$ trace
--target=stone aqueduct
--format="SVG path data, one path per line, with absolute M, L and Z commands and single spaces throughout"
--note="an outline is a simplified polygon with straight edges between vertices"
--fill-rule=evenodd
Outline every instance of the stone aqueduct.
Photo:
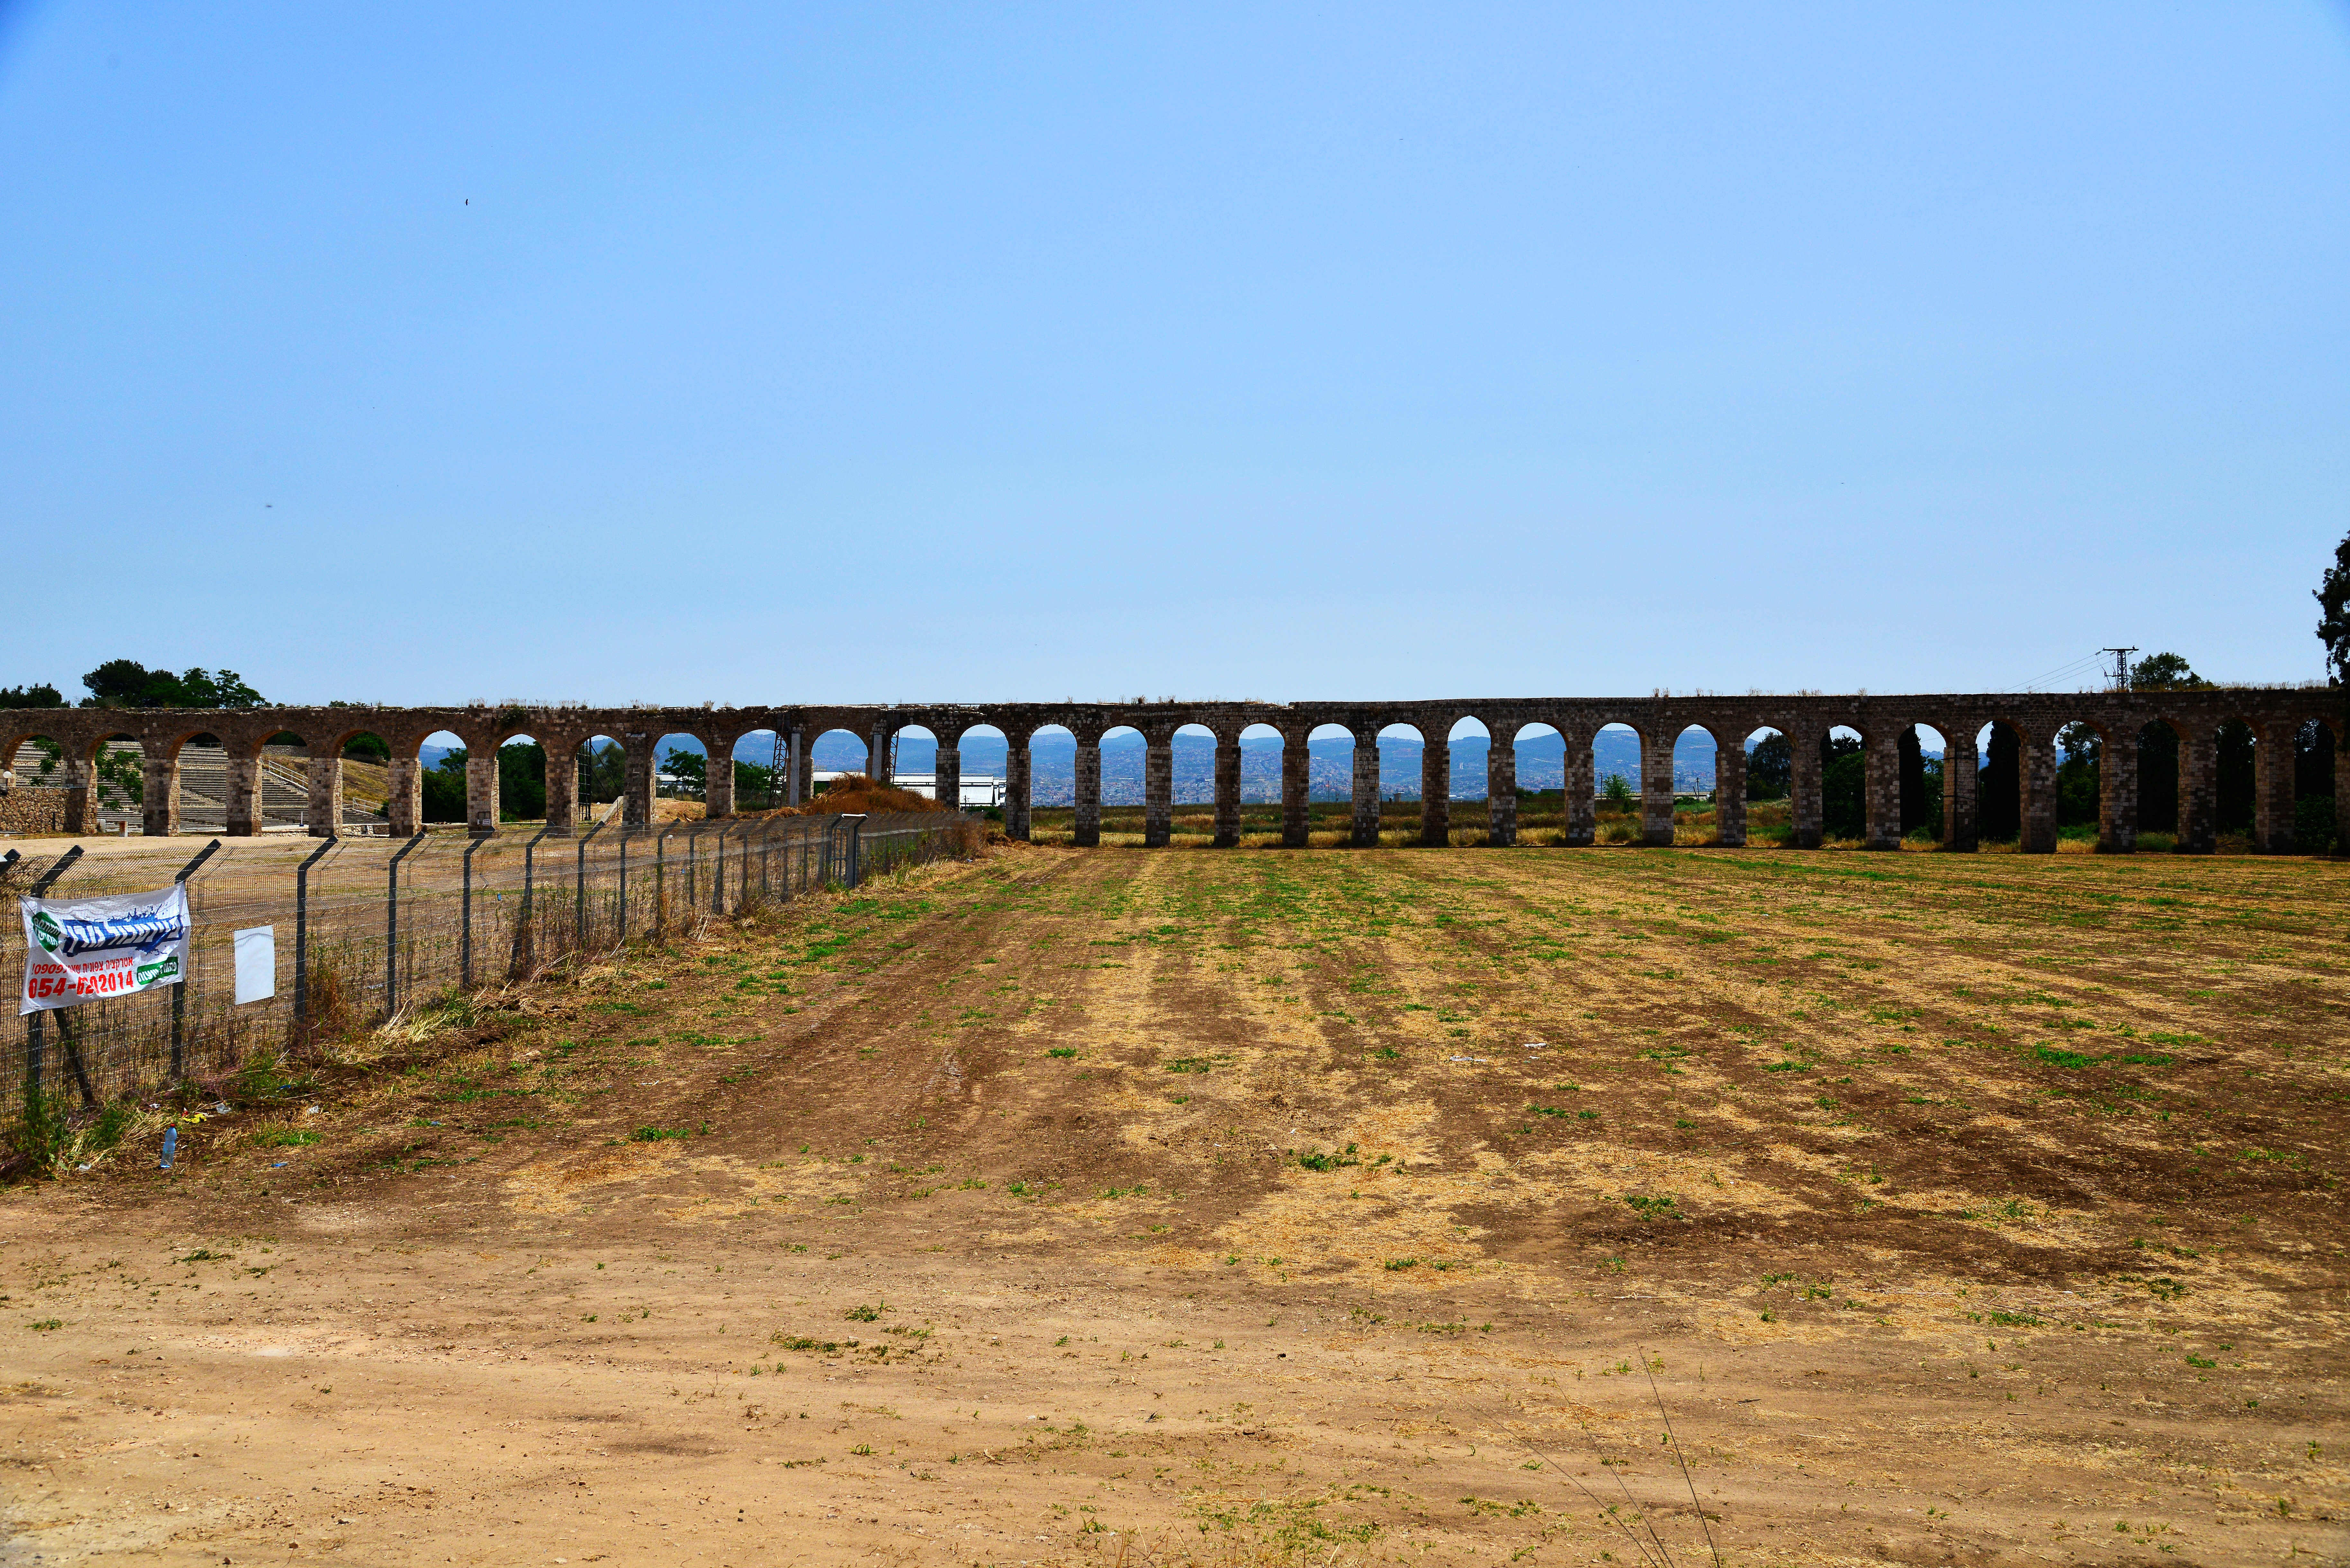
M 1450 755 L 1442 740 L 1464 719 L 1487 728 L 1491 843 L 1516 842 L 1514 738 L 1528 726 L 1552 726 L 1565 738 L 1570 845 L 1594 841 L 1592 738 L 1603 725 L 1628 725 L 1642 741 L 1641 831 L 1647 843 L 1670 843 L 1673 834 L 1672 747 L 1688 727 L 1704 729 L 1717 742 L 1717 838 L 1726 847 L 1746 843 L 1745 740 L 1760 729 L 1778 730 L 1792 742 L 1794 843 L 1815 848 L 1822 836 L 1821 741 L 1835 726 L 1857 732 L 1866 749 L 1866 846 L 1890 849 L 1899 843 L 1898 736 L 1918 724 L 1959 741 L 1996 722 L 2016 733 L 2023 850 L 2054 851 L 2058 731 L 2077 721 L 2104 737 L 2099 848 L 2127 852 L 2136 843 L 2137 736 L 2147 723 L 2168 723 L 2178 737 L 2178 848 L 2207 851 L 2214 846 L 2218 728 L 2240 720 L 2257 736 L 2254 843 L 2262 851 L 2290 852 L 2293 821 L 2293 736 L 2312 719 L 2334 731 L 2339 841 L 2350 844 L 2350 754 L 2342 693 L 2321 688 L 2278 687 L 2054 694 L 1705 696 L 1376 702 L 1187 702 L 598 709 L 583 707 L 278 708 L 236 711 L 63 709 L 0 711 L 0 758 L 36 737 L 65 748 L 68 833 L 94 827 L 96 758 L 108 740 L 130 739 L 142 746 L 144 832 L 176 832 L 179 748 L 209 735 L 229 754 L 229 834 L 258 830 L 261 751 L 274 737 L 290 732 L 309 751 L 309 831 L 327 835 L 341 821 L 342 747 L 351 737 L 373 733 L 391 750 L 390 828 L 403 836 L 421 827 L 419 750 L 432 733 L 450 732 L 466 743 L 469 826 L 485 834 L 497 823 L 499 744 L 526 735 L 546 747 L 550 830 L 573 832 L 577 750 L 593 737 L 614 738 L 626 748 L 625 827 L 652 820 L 656 744 L 663 736 L 691 734 L 720 758 L 749 733 L 772 731 L 789 739 L 788 799 L 799 800 L 810 742 L 835 729 L 860 737 L 879 758 L 899 731 L 920 727 L 936 738 L 940 797 L 955 799 L 963 735 L 991 726 L 1007 739 L 1005 830 L 1025 838 L 1030 816 L 1029 740 L 1038 730 L 1061 725 L 1076 738 L 1075 836 L 1081 845 L 1099 842 L 1101 737 L 1127 726 L 1145 738 L 1146 844 L 1168 843 L 1172 817 L 1172 737 L 1195 725 L 1214 733 L 1215 840 L 1225 846 L 1239 841 L 1242 732 L 1266 725 L 1283 737 L 1284 842 L 1306 842 L 1309 735 L 1331 725 L 1353 734 L 1353 840 L 1376 843 L 1380 797 L 1378 733 L 1406 724 L 1423 736 L 1422 842 L 1449 843 Z M 1947 757 L 1941 844 L 1958 851 L 1976 847 L 1978 784 L 1974 747 L 1957 743 Z M 714 816 L 734 810 L 732 769 L 711 769 L 706 809 Z

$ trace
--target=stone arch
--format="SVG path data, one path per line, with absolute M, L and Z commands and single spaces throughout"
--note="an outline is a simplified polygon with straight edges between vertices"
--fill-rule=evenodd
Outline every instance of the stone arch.
M 1737 824 L 1730 839 L 1723 839 L 1721 783 L 1727 747 L 1713 722 L 1690 720 L 1679 725 L 1673 735 L 1669 753 L 1671 769 L 1669 804 L 1672 836 L 1669 842 L 1681 843 L 1684 830 L 1693 844 L 1735 846 L 1743 843 L 1742 821 Z M 1705 804 L 1684 809 L 1683 795 L 1706 797 Z M 1729 763 L 1730 771 L 1738 771 L 1738 762 Z
M 951 799 L 962 809 L 975 809 L 993 820 L 1007 820 L 1011 744 L 1008 732 L 998 722 L 985 718 L 956 721 L 941 729 L 942 742 L 936 753 L 936 784 L 942 804 Z
M 496 747 L 487 759 L 486 769 L 469 771 L 468 824 L 475 834 L 493 832 L 504 822 L 543 822 L 547 818 L 549 745 L 528 729 L 518 725 L 500 726 Z M 563 750 L 561 739 L 556 740 L 554 749 Z M 485 780 L 478 790 L 473 786 Z
M 2002 714 L 1982 721 L 1974 736 L 1978 751 L 1978 814 L 1981 843 L 2012 845 L 2021 852 L 2043 852 L 2039 840 L 2045 838 L 2045 850 L 2054 851 L 2054 812 L 2047 809 L 2054 787 L 2053 736 L 2045 740 L 2025 722 Z
M 1565 746 L 1563 728 L 1547 719 L 1533 718 L 1510 722 L 1506 743 L 1496 738 L 1489 756 L 1488 804 L 1489 818 L 1497 825 L 1503 819 L 1495 814 L 1503 790 L 1507 792 L 1507 837 L 1496 833 L 1492 841 L 1514 845 L 1532 826 L 1551 826 L 1541 819 L 1555 814 L 1563 824 L 1565 816 L 1564 774 Z M 1555 812 L 1549 798 L 1555 787 L 1558 797 Z M 1496 771 L 1496 763 L 1506 768 L 1506 774 Z
M 2294 851 L 2306 854 L 2343 852 L 2344 846 L 2337 826 L 2345 807 L 2337 785 L 2345 762 L 2338 727 L 2343 720 L 2311 716 L 2295 724 L 2292 816 L 2289 822 Z M 2322 801 L 2331 805 L 2314 806 L 2309 803 Z
M 1482 844 L 1506 846 L 1515 842 L 1515 758 L 1512 743 L 1518 722 L 1514 716 L 1492 718 L 1474 711 L 1456 715 L 1446 728 L 1445 763 L 1448 843 L 1451 827 L 1459 826 L 1474 835 L 1479 801 L 1484 820 Z M 1497 799 L 1497 771 L 1504 784 Z
M 1759 837 L 1767 844 L 1788 845 L 1797 841 L 1794 815 L 1794 750 L 1786 730 L 1780 723 L 1767 722 L 1752 726 L 1739 742 L 1735 764 L 1738 774 L 1736 802 L 1737 829 L 1743 843 Z M 1717 818 L 1729 804 L 1721 768 L 1725 751 L 1717 754 Z
M 1951 749 L 1950 732 L 1939 724 L 1914 720 L 1899 727 L 1895 735 L 1897 775 L 1893 800 L 1898 837 L 1903 843 L 1923 834 L 1936 842 L 1947 842 L 1949 814 L 1945 801 L 1950 787 L 1949 763 Z
M 78 748 L 69 726 L 21 722 L 0 728 L 0 828 L 34 835 L 88 832 L 87 767 L 78 760 Z M 8 711 L 0 710 L 0 720 L 8 717 Z
M 870 734 L 860 733 L 855 724 L 819 720 L 809 727 L 810 795 L 819 793 L 816 787 L 819 779 L 827 786 L 834 776 L 852 772 L 873 777 L 874 764 Z
M 1032 836 L 1036 829 L 1032 814 L 1038 809 L 1052 811 L 1055 819 L 1066 809 L 1074 821 L 1076 762 L 1086 749 L 1085 740 L 1071 724 L 1056 721 L 1037 724 L 1018 738 L 1028 771 L 1029 802 L 1023 822 Z
M 1097 727 L 1078 731 L 1072 771 L 1072 842 L 1081 847 L 1100 846 L 1105 808 L 1143 806 L 1151 738 L 1137 722 L 1121 716 L 1109 716 Z
M 2171 717 L 2158 713 L 2151 717 L 2137 716 L 2133 738 L 2137 784 L 2137 826 L 2139 835 L 2168 835 L 2176 850 L 2189 848 L 2185 823 L 2189 792 L 2185 763 L 2189 753 L 2181 724 Z
M 467 823 L 470 774 L 473 749 L 464 735 L 446 729 L 429 732 L 417 744 L 420 819 L 424 822 Z M 429 750 L 432 754 L 428 760 L 423 754 Z
M 128 821 L 135 815 L 143 817 L 147 742 L 140 733 L 120 723 L 102 721 L 79 742 L 78 760 L 88 794 L 87 826 L 78 831 L 96 833 L 108 831 L 107 822 L 111 817 L 118 831 L 127 831 Z
M 630 779 L 629 754 L 625 737 L 615 728 L 591 724 L 569 748 L 573 819 L 581 832 L 589 831 L 597 822 L 612 821 L 613 831 L 630 831 L 641 825 L 630 824 L 627 808 Z
M 2106 846 L 2098 826 L 2105 813 L 2101 799 L 2110 780 L 2115 748 L 2109 744 L 2108 727 L 2088 719 L 2072 719 L 2054 727 L 2054 797 L 2052 806 L 2058 840 L 2077 839 L 2097 832 L 2100 848 Z
M 1430 811 L 1425 783 L 1431 765 L 1429 755 L 1431 743 L 1421 723 L 1408 718 L 1383 721 L 1377 731 L 1382 808 L 1379 819 L 1381 835 L 1388 831 L 1388 805 L 1418 797 L 1420 808 L 1417 817 L 1405 831 L 1408 842 L 1428 843 Z M 1440 732 L 1434 745 L 1441 747 L 1446 743 Z
M 1203 721 L 1192 720 L 1175 725 L 1169 731 L 1165 753 L 1168 774 L 1164 808 L 1169 839 L 1179 826 L 1188 834 L 1216 838 L 1216 809 L 1219 794 L 1217 771 L 1226 743 L 1222 735 Z M 1146 814 L 1158 807 L 1146 790 Z M 1155 788 L 1155 780 L 1146 780 Z
M 1826 726 L 1818 742 L 1821 841 L 1866 842 L 1868 823 L 1868 736 L 1850 722 L 1840 721 Z
M 889 726 L 883 743 L 882 759 L 877 779 L 894 784 L 903 778 L 930 781 L 916 791 L 936 797 L 936 756 L 940 743 L 938 731 L 931 723 L 919 720 L 910 720 Z
M 1283 835 L 1285 827 L 1285 800 L 1292 772 L 1303 764 L 1310 785 L 1310 737 L 1319 731 L 1309 730 L 1304 739 L 1266 720 L 1260 720 L 1232 728 L 1230 742 L 1220 747 L 1219 760 L 1228 775 L 1220 779 L 1219 843 L 1239 844 L 1248 836 Z M 1291 753 L 1301 747 L 1306 753 L 1301 757 Z
M 1605 717 L 1592 731 L 1589 742 L 1591 776 L 1596 815 L 1596 842 L 1627 844 L 1643 841 L 1647 830 L 1646 785 L 1657 748 L 1639 726 L 1625 719 Z
M 2295 743 L 2301 725 L 2297 719 L 2239 711 L 2221 718 L 2213 732 L 2214 815 L 2217 836 L 2221 839 L 2241 839 L 2255 853 L 2290 853 L 2293 841 Z

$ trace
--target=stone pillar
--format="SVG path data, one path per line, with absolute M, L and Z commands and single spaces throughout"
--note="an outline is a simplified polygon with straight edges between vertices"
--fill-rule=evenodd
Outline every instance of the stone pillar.
M 1171 836 L 1172 755 L 1171 751 L 1171 733 L 1147 734 L 1144 776 L 1145 815 L 1144 836 L 1146 847 L 1165 847 Z
M 655 802 L 657 788 L 657 770 L 653 752 L 658 737 L 644 732 L 630 732 L 619 737 L 624 749 L 624 785 L 622 796 L 622 827 L 624 831 L 649 831 L 655 824 Z
M 2293 849 L 2295 741 L 2298 724 L 2288 721 L 2273 721 L 2256 731 L 2253 846 L 2256 853 L 2290 854 Z
M 343 758 L 332 753 L 331 744 L 326 752 L 312 750 L 306 762 L 307 790 L 304 817 L 306 831 L 310 837 L 331 837 L 338 835 L 343 813 L 344 780 Z
M 1802 849 L 1818 849 L 1824 841 L 1824 790 L 1820 737 L 1816 733 L 1783 732 L 1789 742 L 1791 770 L 1790 805 L 1794 846 Z
M 470 833 L 476 837 L 494 834 L 498 826 L 500 788 L 498 747 L 494 744 L 485 747 L 469 742 L 466 766 L 467 821 Z
M 75 758 L 69 755 L 63 759 L 65 784 L 66 833 L 74 836 L 88 836 L 96 829 L 98 796 L 94 764 L 90 760 Z
M 250 836 L 259 835 L 264 823 L 261 785 L 261 767 L 258 756 L 238 756 L 232 751 L 225 757 L 224 782 L 224 794 L 225 836 Z
M 879 783 L 887 784 L 893 771 L 890 762 L 889 744 L 892 732 L 886 724 L 877 724 L 868 740 L 868 775 Z
M 2140 789 L 2138 772 L 2138 749 L 2135 731 L 2105 737 L 2100 749 L 2099 787 L 2100 791 L 2098 853 L 2126 854 L 2134 852 L 2137 834 Z M 2117 732 L 2128 727 L 2116 726 Z
M 1359 848 L 1378 846 L 1381 814 L 1381 787 L 1378 727 L 1353 732 L 1351 794 L 1351 843 Z
M 735 780 L 732 743 L 729 740 L 723 748 L 711 747 L 705 760 L 705 816 L 712 818 L 733 815 L 736 808 Z
M 1238 732 L 1217 734 L 1213 763 L 1214 844 L 1217 847 L 1236 847 L 1241 836 L 1242 751 Z
M 572 836 L 583 830 L 578 820 L 579 769 L 577 747 L 559 741 L 541 742 L 545 758 L 545 819 L 551 836 Z
M 1304 848 L 1308 843 L 1311 762 L 1308 731 L 1295 731 L 1283 733 L 1282 795 L 1283 815 L 1283 843 L 1284 847 Z
M 1098 846 L 1100 833 L 1100 797 L 1101 759 L 1098 734 L 1077 734 L 1073 769 L 1074 776 L 1073 802 L 1074 842 L 1077 846 Z
M 390 834 L 394 837 L 410 838 L 422 828 L 421 813 L 421 770 L 418 756 L 411 754 L 406 757 L 392 756 L 387 766 L 389 795 L 386 810 Z
M 806 772 L 803 730 L 795 727 L 789 732 L 786 742 L 785 765 L 785 805 L 795 807 L 802 804 Z
M 1008 838 L 1023 841 L 1030 839 L 1031 779 L 1030 735 L 1012 733 L 1006 731 L 1005 770 L 1004 831 Z
M 1650 846 L 1670 846 L 1674 840 L 1674 783 L 1673 767 L 1674 736 L 1667 736 L 1660 740 L 1650 732 L 1641 732 L 1641 791 L 1642 842 Z
M 2206 724 L 2176 724 L 2179 735 L 2178 747 L 2178 820 L 2175 849 L 2180 853 L 2210 854 L 2216 849 L 2216 789 L 2217 751 L 2215 732 Z
M 1423 750 L 1421 792 L 1422 810 L 1419 841 L 1423 846 L 1444 846 L 1450 844 L 1450 746 L 1449 725 L 1431 735 L 1423 731 Z
M 1899 733 L 1878 724 L 1876 733 L 1864 741 L 1864 849 L 1874 851 L 1898 850 L 1901 839 Z
M 143 835 L 168 836 L 179 832 L 180 769 L 175 756 L 159 756 L 150 752 L 142 753 L 141 819 Z
M 1507 736 L 1490 731 L 1487 766 L 1487 791 L 1489 823 L 1488 845 L 1495 846 L 1513 846 L 1517 841 L 1516 780 L 1513 730 Z
M 1943 818 L 1940 845 L 1945 851 L 1974 853 L 1979 848 L 1979 759 L 1974 729 L 1954 738 L 1946 735 L 1943 765 Z
M 1734 739 L 1727 744 L 1717 742 L 1714 794 L 1717 847 L 1743 847 L 1747 842 L 1746 805 L 1747 773 L 1747 754 L 1742 745 Z
M 2054 738 L 2050 733 L 2023 732 L 2018 758 L 2022 821 L 2020 850 L 2027 854 L 2054 854 L 2057 839 L 2055 777 L 2058 761 Z
M 933 794 L 936 803 L 943 809 L 952 812 L 961 811 L 960 791 L 961 784 L 959 736 L 954 742 L 939 745 L 936 749 Z
M 1565 842 L 1570 846 L 1591 846 L 1596 841 L 1596 763 L 1592 733 L 1562 730 L 1563 750 L 1563 799 L 1566 821 Z

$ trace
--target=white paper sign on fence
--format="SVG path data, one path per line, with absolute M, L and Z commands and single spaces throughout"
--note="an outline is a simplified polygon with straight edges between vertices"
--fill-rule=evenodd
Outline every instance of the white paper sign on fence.
M 276 962 L 273 925 L 234 931 L 234 1002 L 238 1005 L 271 999 L 275 994 Z
M 159 891 L 78 899 L 19 899 L 27 951 L 19 1010 L 21 1015 L 182 982 L 188 963 L 190 922 L 185 886 L 178 883 Z

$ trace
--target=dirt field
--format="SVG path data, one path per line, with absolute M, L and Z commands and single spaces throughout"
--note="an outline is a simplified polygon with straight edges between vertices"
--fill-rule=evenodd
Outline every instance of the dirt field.
M 151 1137 L 82 1178 L 0 1194 L 1 1563 L 1833 1563 L 2350 1561 L 2342 1150 L 2350 1118 L 2350 873 L 2338 864 L 2272 859 L 1537 850 L 1139 852 L 1017 849 L 733 929 L 697 953 L 647 954 L 479 1017 L 457 1041 L 382 1043 L 384 1070 L 329 1069 L 189 1128 L 178 1173 L 159 1174 Z

